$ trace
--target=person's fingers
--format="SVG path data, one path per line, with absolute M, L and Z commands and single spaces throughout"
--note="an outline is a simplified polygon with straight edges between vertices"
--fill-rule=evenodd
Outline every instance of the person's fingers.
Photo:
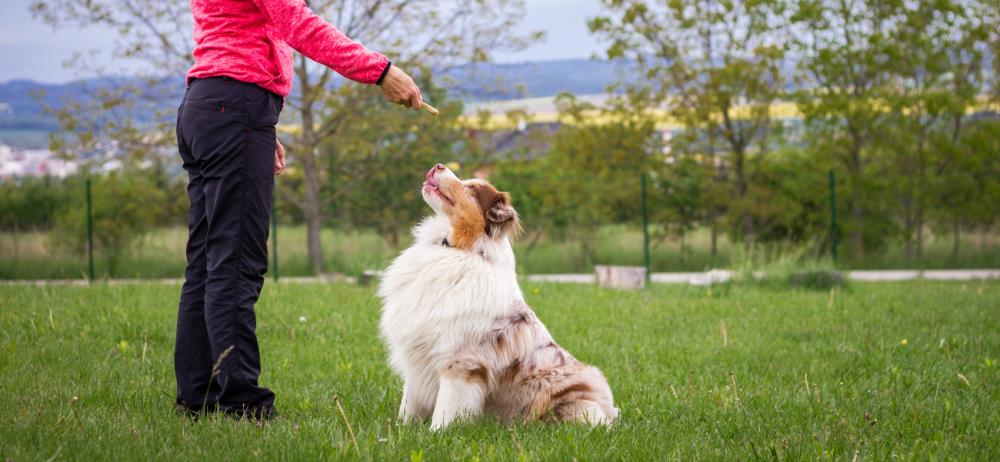
M 416 88 L 415 101 L 413 108 L 414 110 L 419 111 L 422 109 L 422 95 L 419 89 L 420 88 Z
M 381 86 L 384 98 L 388 101 L 418 111 L 422 109 L 422 97 L 420 89 L 409 75 L 394 65 L 390 70 Z
M 275 156 L 274 167 L 274 175 L 280 175 L 285 169 L 285 150 L 283 146 L 280 142 L 276 140 Z

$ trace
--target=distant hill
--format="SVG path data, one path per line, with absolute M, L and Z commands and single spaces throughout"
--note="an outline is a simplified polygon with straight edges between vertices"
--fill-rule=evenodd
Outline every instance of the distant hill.
M 608 86 L 617 81 L 630 81 L 635 74 L 629 71 L 631 65 L 583 59 L 497 64 L 493 63 L 461 66 L 443 73 L 440 80 L 447 88 L 467 101 L 480 101 L 553 96 L 563 92 L 569 92 L 580 95 L 603 93 Z
M 577 94 L 594 94 L 604 92 L 606 87 L 620 78 L 628 81 L 630 75 L 621 64 L 583 59 L 500 64 L 492 63 L 458 66 L 440 74 L 438 82 L 450 90 L 451 94 L 470 102 L 552 96 L 562 92 L 571 92 Z M 40 95 L 45 106 L 60 107 L 68 101 L 86 94 L 87 89 L 136 81 L 128 76 L 115 78 L 87 79 L 61 84 L 49 84 L 25 80 L 13 80 L 0 84 L 0 143 L 22 147 L 38 148 L 45 144 L 46 134 L 58 128 L 56 121 L 45 112 L 36 95 Z M 177 95 L 168 95 L 158 104 L 162 110 L 175 107 L 182 91 L 182 80 L 178 79 Z
M 112 77 L 79 80 L 63 84 L 49 84 L 26 80 L 13 80 L 0 84 L 0 144 L 23 148 L 42 148 L 48 144 L 48 134 L 59 129 L 58 123 L 52 115 L 46 112 L 45 107 L 58 108 L 63 107 L 67 102 L 83 100 L 92 91 L 140 81 L 132 77 Z M 145 101 L 141 103 L 143 110 L 138 112 L 144 114 L 153 114 L 158 109 L 174 106 L 182 93 L 182 80 L 178 79 L 177 91 L 162 101 Z

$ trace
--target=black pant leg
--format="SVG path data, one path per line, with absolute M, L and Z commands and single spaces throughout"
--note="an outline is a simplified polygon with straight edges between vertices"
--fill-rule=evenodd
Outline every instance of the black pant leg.
M 189 213 L 189 234 L 186 251 L 187 265 L 179 303 L 174 356 L 174 364 L 177 387 L 177 403 L 191 410 L 199 410 L 204 406 L 213 407 L 217 401 L 218 385 L 211 379 L 212 361 L 211 346 L 205 321 L 204 305 L 207 270 L 205 246 L 208 226 L 205 210 L 204 180 L 201 175 L 199 166 L 183 139 L 179 122 L 177 132 L 179 152 L 189 177 L 187 192 L 190 204 Z M 178 114 L 179 121 L 183 114 L 183 102 Z
M 226 387 L 219 402 L 221 409 L 241 412 L 249 405 L 255 413 L 273 405 L 274 396 L 269 392 L 262 394 L 257 381 L 260 374 L 260 360 L 254 306 L 260 294 L 268 264 L 267 240 L 269 236 L 272 192 L 274 184 L 275 127 L 280 109 L 280 101 L 275 96 L 262 91 L 260 97 L 254 96 L 247 101 L 249 126 L 244 147 L 245 162 L 242 172 L 246 186 L 239 189 L 240 212 L 239 255 L 239 281 L 236 292 L 236 304 L 238 308 L 235 329 L 236 343 L 242 362 L 239 369 L 245 376 L 245 380 L 241 380 Z
M 213 358 L 217 361 L 225 354 L 215 379 L 222 389 L 217 401 L 220 409 L 233 412 L 264 413 L 273 406 L 274 394 L 269 390 L 259 386 L 260 362 L 254 306 L 262 287 L 267 265 L 267 242 L 270 214 L 270 197 L 273 186 L 274 129 L 280 104 L 274 105 L 275 96 L 251 85 L 225 80 L 195 81 L 185 104 L 181 125 L 193 155 L 199 163 L 204 184 L 206 228 L 206 276 L 204 290 L 204 315 Z

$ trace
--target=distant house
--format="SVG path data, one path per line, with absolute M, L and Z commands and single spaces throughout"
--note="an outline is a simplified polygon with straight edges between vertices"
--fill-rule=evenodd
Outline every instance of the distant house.
M 77 162 L 63 160 L 55 157 L 51 151 L 43 149 L 33 150 L 24 150 L 12 148 L 6 145 L 0 145 L 0 182 L 25 177 L 41 177 L 48 176 L 62 178 L 75 174 L 80 170 Z

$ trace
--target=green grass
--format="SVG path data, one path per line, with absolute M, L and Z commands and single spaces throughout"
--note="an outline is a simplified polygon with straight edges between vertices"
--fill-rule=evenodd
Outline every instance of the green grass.
M 623 226 L 606 226 L 597 233 L 593 259 L 587 257 L 578 242 L 543 237 L 535 242 L 529 233 L 515 245 L 520 271 L 525 274 L 567 273 L 590 273 L 594 264 L 640 265 L 643 261 L 641 232 L 637 229 Z M 83 255 L 58 249 L 46 232 L 0 233 L 0 279 L 82 278 L 87 272 L 87 262 Z M 95 268 L 98 278 L 174 278 L 183 276 L 186 231 L 183 227 L 159 228 L 123 251 L 120 259 L 112 265 L 100 248 L 95 253 Z M 841 262 L 841 267 L 853 269 L 895 269 L 1000 268 L 1000 242 L 995 235 L 976 235 L 964 242 L 957 257 L 951 257 L 951 243 L 946 239 L 927 239 L 923 258 L 907 259 L 898 246 L 856 262 Z M 407 239 L 395 246 L 372 232 L 325 229 L 322 236 L 328 271 L 356 275 L 365 270 L 383 268 L 408 243 Z M 735 246 L 722 235 L 719 240 L 718 255 L 713 259 L 710 252 L 710 240 L 708 230 L 698 230 L 687 237 L 685 253 L 682 258 L 677 242 L 656 240 L 651 247 L 651 265 L 654 271 L 702 271 L 714 268 L 733 268 L 741 264 L 742 247 Z M 312 275 L 306 252 L 306 236 L 304 227 L 281 227 L 278 232 L 279 273 L 286 276 Z
M 408 460 L 548 460 L 833 459 L 842 460 L 925 459 L 1000 460 L 1000 282 L 953 283 L 859 283 L 831 293 L 737 285 L 712 287 L 656 286 L 647 291 L 621 292 L 587 286 L 527 284 L 524 292 L 555 337 L 576 356 L 605 370 L 622 412 L 621 422 L 609 430 L 570 425 L 520 424 L 508 427 L 487 419 L 431 434 L 426 424 L 400 425 L 394 421 L 401 385 L 386 366 L 384 349 L 377 335 L 378 303 L 370 289 L 341 285 L 266 285 L 257 309 L 264 368 L 261 382 L 277 391 L 282 418 L 261 428 L 221 418 L 192 422 L 173 413 L 172 339 L 178 286 L 157 284 L 83 287 L 0 287 L 0 460 L 312 460 L 335 459 Z M 359 445 L 356 450 L 332 397 L 340 395 Z

